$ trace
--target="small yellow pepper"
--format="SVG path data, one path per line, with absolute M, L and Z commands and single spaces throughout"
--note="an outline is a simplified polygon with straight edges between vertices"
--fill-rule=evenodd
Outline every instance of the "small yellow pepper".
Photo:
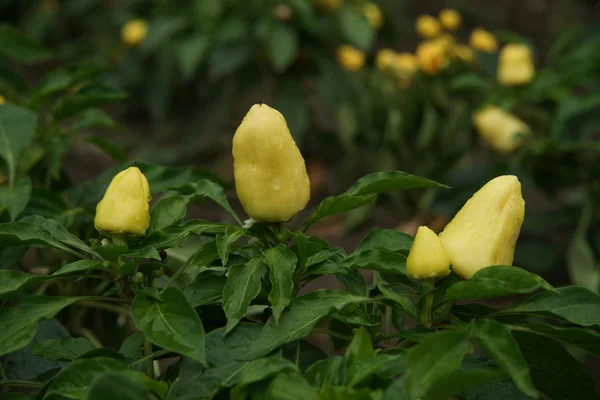
M 381 49 L 377 54 L 375 60 L 375 65 L 380 71 L 384 72 L 390 69 L 394 68 L 396 61 L 397 53 L 390 49 Z
M 377 4 L 370 2 L 364 3 L 363 13 L 366 18 L 371 26 L 375 29 L 379 29 L 383 24 L 383 15 L 381 10 Z
M 6 100 L 4 96 L 0 95 L 0 105 L 2 105 L 6 103 Z
M 421 43 L 417 48 L 416 55 L 420 67 L 423 72 L 428 75 L 434 75 L 436 74 L 447 65 L 447 49 L 444 42 L 436 40 L 430 40 Z
M 444 9 L 439 13 L 439 18 L 440 22 L 444 29 L 450 31 L 454 31 L 460 28 L 462 22 L 462 18 L 459 12 L 453 9 Z
M 121 39 L 124 44 L 131 47 L 135 47 L 141 44 L 145 39 L 148 33 L 149 26 L 147 21 L 143 19 L 135 19 L 126 23 L 123 27 L 121 31 Z
M 236 131 L 233 140 L 234 174 L 237 195 L 246 213 L 254 220 L 266 222 L 280 222 L 289 220 L 304 208 L 310 199 L 310 183 L 304 160 L 291 135 L 285 119 L 281 113 L 265 104 L 255 104 L 251 108 Z
M 348 71 L 353 72 L 360 70 L 363 66 L 365 62 L 365 54 L 357 48 L 347 45 L 343 45 L 338 48 L 337 53 L 337 59 L 341 66 Z
M 440 24 L 437 19 L 430 15 L 422 15 L 417 18 L 415 25 L 416 32 L 422 37 L 427 38 L 432 38 L 436 36 L 440 33 L 441 29 Z
M 405 88 L 409 86 L 414 74 L 418 71 L 419 67 L 419 63 L 417 58 L 413 53 L 397 53 L 395 66 L 396 66 L 395 70 L 399 80 L 399 85 Z
M 340 6 L 343 1 L 344 0 L 313 0 L 313 3 L 315 7 L 321 11 L 326 12 L 332 11 L 340 7 Z
M 535 75 L 535 69 L 531 52 L 528 46 L 517 44 L 506 44 L 501 50 L 499 56 L 499 61 L 497 75 L 498 82 L 502 85 L 506 86 L 521 85 L 526 84 L 532 81 Z
M 468 46 L 461 44 L 460 44 L 453 47 L 453 55 L 458 58 L 466 62 L 472 62 L 474 59 L 474 54 L 473 49 Z
M 472 32 L 469 41 L 470 46 L 475 49 L 478 50 L 491 53 L 496 52 L 498 48 L 498 44 L 497 40 L 493 34 L 481 28 L 475 28 Z
M 108 187 L 102 199 L 97 205 L 95 219 L 94 221 L 96 230 L 102 233 L 117 234 L 128 234 L 136 236 L 144 235 L 149 225 L 150 216 L 149 212 L 150 190 L 147 179 L 137 167 L 130 167 L 115 176 Z
M 473 115 L 473 121 L 475 126 L 482 138 L 492 146 L 497 151 L 503 153 L 509 153 L 521 146 L 526 136 L 530 135 L 530 129 L 527 124 L 511 114 L 498 107 L 492 106 L 483 109 Z
M 512 264 L 516 245 L 525 213 L 525 204 L 521 192 L 521 184 L 516 176 L 506 175 L 492 179 L 471 197 L 440 234 L 439 238 L 448 254 L 453 271 L 462 278 L 469 279 L 480 269 L 491 266 Z
M 420 226 L 417 231 L 406 262 L 407 274 L 410 278 L 417 279 L 427 279 L 447 276 L 450 272 L 450 263 L 448 255 L 436 233 L 426 226 Z

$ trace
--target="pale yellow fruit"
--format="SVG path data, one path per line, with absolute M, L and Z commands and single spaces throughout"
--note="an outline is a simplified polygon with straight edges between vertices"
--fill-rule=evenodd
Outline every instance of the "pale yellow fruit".
M 437 19 L 430 15 L 422 15 L 417 18 L 415 25 L 415 28 L 418 35 L 425 38 L 432 38 L 436 36 L 440 33 L 441 29 L 440 24 Z
M 453 55 L 458 58 L 466 62 L 472 62 L 474 59 L 474 54 L 473 49 L 465 45 L 460 44 L 453 47 Z
M 115 176 L 108 187 L 102 199 L 97 205 L 94 223 L 97 230 L 102 233 L 144 235 L 149 225 L 150 215 L 149 211 L 150 191 L 149 185 L 147 179 L 137 167 L 130 167 Z
M 123 27 L 121 31 L 121 38 L 122 42 L 128 46 L 133 47 L 140 45 L 145 39 L 148 33 L 149 26 L 147 21 L 142 19 L 135 19 L 126 23 Z
M 462 18 L 459 12 L 453 9 L 445 9 L 440 12 L 439 17 L 440 22 L 444 29 L 451 31 L 456 30 L 460 28 L 462 22 Z
M 499 56 L 499 61 L 497 75 L 498 82 L 502 85 L 507 86 L 521 85 L 526 84 L 532 81 L 535 75 L 535 68 L 531 51 L 528 46 L 517 44 L 507 44 L 501 49 Z
M 415 279 L 426 279 L 447 276 L 450 272 L 450 263 L 448 255 L 439 238 L 431 229 L 425 226 L 420 226 L 417 231 L 416 235 L 406 262 L 408 277 Z
M 417 48 L 416 54 L 420 69 L 427 75 L 434 75 L 436 74 L 447 65 L 448 61 L 447 56 L 447 49 L 446 44 L 442 41 L 434 40 L 430 40 L 421 43 Z
M 449 257 L 454 272 L 462 278 L 469 279 L 478 271 L 489 266 L 504 265 L 512 265 L 516 245 L 525 213 L 525 204 L 521 192 L 521 184 L 516 176 L 506 175 L 492 179 L 471 197 L 445 228 L 439 237 Z
M 527 124 L 511 114 L 498 107 L 492 106 L 483 109 L 473 115 L 473 121 L 476 128 L 483 139 L 499 152 L 504 153 L 509 153 L 521 146 L 524 140 L 530 133 L 530 129 Z
M 381 49 L 377 54 L 375 60 L 375 64 L 377 68 L 381 71 L 386 71 L 395 67 L 396 60 L 397 54 L 396 52 L 390 49 Z
M 280 222 L 289 220 L 304 208 L 310 199 L 310 183 L 303 158 L 291 135 L 285 119 L 281 113 L 265 104 L 255 104 L 251 108 L 236 131 L 233 140 L 234 174 L 237 195 L 246 213 L 255 220 L 266 222 Z
M 383 24 L 383 15 L 378 5 L 374 3 L 369 2 L 364 5 L 363 13 L 371 26 L 375 29 L 379 29 Z
M 358 49 L 348 45 L 343 45 L 338 48 L 336 55 L 338 61 L 342 67 L 348 71 L 353 72 L 360 70 L 363 66 L 365 62 L 365 54 Z
M 491 33 L 481 28 L 477 28 L 472 31 L 469 41 L 470 46 L 475 49 L 486 52 L 496 52 L 498 48 L 498 43 L 496 37 Z

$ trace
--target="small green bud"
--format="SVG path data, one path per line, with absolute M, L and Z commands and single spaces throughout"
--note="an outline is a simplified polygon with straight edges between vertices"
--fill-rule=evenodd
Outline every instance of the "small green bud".
M 143 273 L 139 272 L 137 272 L 133 275 L 132 280 L 133 282 L 139 284 L 143 283 L 144 279 L 144 277 Z

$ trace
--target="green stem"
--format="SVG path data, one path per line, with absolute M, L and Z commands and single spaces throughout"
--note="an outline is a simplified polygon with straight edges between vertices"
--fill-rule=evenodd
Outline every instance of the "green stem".
M 339 333 L 325 329 L 316 328 L 312 330 L 314 331 L 312 332 L 326 334 L 330 336 L 345 340 L 352 340 L 352 337 L 348 335 L 339 334 Z
M 169 353 L 171 351 L 167 350 L 164 350 L 164 349 L 152 353 L 141 358 L 129 364 L 129 366 L 132 366 L 138 364 L 143 363 L 149 360 L 153 360 L 161 356 Z
M 102 302 L 98 301 L 83 301 L 78 304 L 84 307 L 101 309 L 117 313 L 121 313 L 125 314 L 129 316 L 131 311 L 127 308 L 120 306 Z
M 299 369 L 300 361 L 300 340 L 297 340 L 296 343 L 296 365 Z
M 434 293 L 433 295 L 432 291 L 435 285 L 435 281 L 432 279 L 422 280 L 421 286 L 426 293 L 423 297 L 420 315 L 420 319 L 421 325 L 427 328 L 430 328 L 432 324 L 432 311 Z
M 2 364 L 0 360 L 0 379 L 3 380 L 8 380 L 6 373 Z
M 152 342 L 148 339 L 147 338 L 144 342 L 144 350 L 146 366 L 145 364 L 146 375 L 151 379 L 154 379 L 154 369 L 153 364 L 152 349 Z
M 11 387 L 17 387 L 38 388 L 42 388 L 44 387 L 44 383 L 40 382 L 26 381 L 22 380 L 6 380 L 1 382 L 0 383 L 0 387 L 4 386 Z
M 95 348 L 103 348 L 103 345 L 93 333 L 93 332 L 88 329 L 84 328 L 78 329 L 80 334 L 90 341 Z

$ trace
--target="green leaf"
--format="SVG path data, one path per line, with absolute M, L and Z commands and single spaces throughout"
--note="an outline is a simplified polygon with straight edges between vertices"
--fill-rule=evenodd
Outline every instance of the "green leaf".
M 360 272 L 355 269 L 351 269 L 353 270 L 348 270 L 348 273 L 343 275 L 336 275 L 337 279 L 343 284 L 345 290 L 352 294 L 359 296 L 363 296 L 368 297 L 368 290 L 364 278 Z
M 338 14 L 340 19 L 341 29 L 346 40 L 363 51 L 367 51 L 370 49 L 373 38 L 373 29 L 366 18 L 361 13 L 357 12 L 352 8 L 348 6 L 349 7 L 341 7 Z
M 263 358 L 249 362 L 247 367 L 240 372 L 237 385 L 233 389 L 231 393 L 231 399 L 242 399 L 247 397 L 246 391 L 248 386 L 253 384 L 283 373 L 290 372 L 292 373 L 299 372 L 297 366 L 288 360 L 279 358 Z
M 281 315 L 284 310 L 290 303 L 294 286 L 294 281 L 293 279 L 297 261 L 296 255 L 284 245 L 279 245 L 269 249 L 263 253 L 263 261 L 269 268 L 269 277 L 271 284 L 271 290 L 268 298 L 273 310 L 273 315 L 276 323 L 278 322 Z
M 93 144 L 107 155 L 111 157 L 114 161 L 119 162 L 125 162 L 128 158 L 128 156 L 124 149 L 110 141 L 106 138 L 99 136 L 89 136 L 84 139 L 84 142 Z
M 244 63 L 248 61 L 253 54 L 254 48 L 248 43 L 241 43 L 239 44 L 231 44 L 220 48 L 212 53 L 209 62 L 209 78 L 212 80 L 216 80 L 231 74 L 238 70 Z
M 541 289 L 555 291 L 555 289 L 543 279 L 537 275 L 513 266 L 494 266 L 481 269 L 469 280 L 457 282 L 447 290 L 444 300 L 469 299 L 480 299 L 510 295 L 530 293 L 536 290 Z
M 190 357 L 202 363 L 206 363 L 204 328 L 200 319 L 181 291 L 169 286 L 160 293 L 161 302 L 145 293 L 140 293 L 135 299 L 131 308 L 132 317 L 136 326 L 144 332 L 150 340 L 157 345 Z
M 95 269 L 105 269 L 101 261 L 89 260 L 81 260 L 65 265 L 51 275 L 51 277 L 61 276 L 76 273 L 80 273 L 89 271 Z
M 227 282 L 223 290 L 223 309 L 227 317 L 227 321 L 226 332 L 229 333 L 246 314 L 250 302 L 259 295 L 261 288 L 261 280 L 262 276 L 266 271 L 266 267 L 261 257 L 258 257 L 250 260 L 245 264 L 234 265 L 228 269 L 228 273 Z
M 412 175 L 399 171 L 389 171 L 385 172 L 378 172 L 370 174 L 360 179 L 345 192 L 338 196 L 328 197 L 321 202 L 311 220 L 310 225 L 321 219 L 331 215 L 352 210 L 373 202 L 376 200 L 378 194 L 390 191 L 434 187 L 448 187 L 422 177 Z
M 538 394 L 531 380 L 529 368 L 519 348 L 518 344 L 511 334 L 510 329 L 503 324 L 499 322 L 488 319 L 472 320 L 471 327 L 471 333 L 480 345 L 498 364 L 503 369 L 509 373 L 517 388 L 530 397 L 539 398 Z
M 78 399 L 82 400 L 86 399 L 88 389 L 92 384 L 96 378 L 109 371 L 121 371 L 125 370 L 125 366 L 120 362 L 111 358 L 101 357 L 96 358 L 82 359 L 74 361 L 61 370 L 53 380 L 44 398 L 48 398 L 52 396 L 62 396 L 71 399 Z
M 377 354 L 364 359 L 360 363 L 350 364 L 348 368 L 348 381 L 347 386 L 354 387 L 363 383 L 369 378 L 380 376 L 381 371 L 393 367 L 395 372 L 401 372 L 404 368 L 406 360 L 406 356 L 403 354 Z
M 0 356 L 19 349 L 31 342 L 36 332 L 36 326 L 41 319 L 49 319 L 64 308 L 78 301 L 88 299 L 88 297 L 69 297 L 31 296 L 23 299 L 12 307 L 8 307 L 0 308 L 0 324 L 3 328 L 0 332 Z
M 293 62 L 295 58 L 298 44 L 298 38 L 295 30 L 286 24 L 278 24 L 268 37 L 266 45 L 269 58 L 273 67 L 276 72 L 281 72 L 287 69 Z
M 395 274 L 406 275 L 406 255 L 386 250 L 365 250 L 357 253 L 353 253 L 340 264 L 343 268 L 355 269 L 359 268 L 372 270 L 386 273 Z
M 318 400 L 316 389 L 301 375 L 296 374 L 282 373 L 275 377 L 268 386 L 263 394 L 264 400 Z
M 86 129 L 93 129 L 91 128 L 110 130 L 116 130 L 120 128 L 120 125 L 102 110 L 93 108 L 85 110 L 80 113 L 78 119 L 70 126 L 70 132 L 79 132 Z M 112 154 L 108 153 L 112 156 L 115 161 L 124 162 L 127 160 L 120 160 Z M 119 147 L 119 156 L 121 156 L 122 151 Z M 106 148 L 101 150 L 106 152 Z
M 532 333 L 515 331 L 513 333 L 530 368 L 532 380 L 536 388 L 550 398 L 554 400 L 589 399 L 596 399 L 600 398 L 595 390 L 595 382 L 583 365 L 559 344 L 553 340 Z
M 305 371 L 309 366 L 320 360 L 327 358 L 327 354 L 318 347 L 305 340 L 298 340 L 298 341 L 289 343 L 283 347 L 283 356 L 287 359 L 295 363 L 301 371 Z
M 412 348 L 408 353 L 407 373 L 404 376 L 406 390 L 410 393 L 412 399 L 423 396 L 435 385 L 440 378 L 456 370 L 460 369 L 462 359 L 473 350 L 473 346 L 469 340 L 467 334 L 463 332 L 441 332 L 430 336 L 420 344 Z
M 66 245 L 93 255 L 98 255 L 92 251 L 88 245 L 87 245 L 76 236 L 70 233 L 65 227 L 55 220 L 41 217 L 42 216 L 33 215 L 21 219 L 19 222 L 31 223 L 37 226 L 42 227 L 55 239 Z
M 32 189 L 32 183 L 28 176 L 22 176 L 17 179 L 16 182 L 12 188 L 8 185 L 4 185 L 0 186 L 0 210 L 3 208 L 7 209 L 9 214 L 10 220 L 13 221 L 20 215 L 30 201 Z
M 154 232 L 141 241 L 132 246 L 132 250 L 140 250 L 150 246 L 159 250 L 163 250 L 176 247 L 191 235 L 200 235 L 208 232 L 215 234 L 224 232 L 224 225 L 201 220 L 190 220 L 180 225 L 172 225 L 163 229 L 159 232 Z
M 477 387 L 501 380 L 507 376 L 506 372 L 499 369 L 485 368 L 472 368 L 464 370 L 455 370 L 444 376 L 434 385 L 432 386 L 423 398 L 429 400 L 445 400 L 450 399 L 470 388 Z M 498 400 L 507 398 L 514 399 L 513 397 L 498 397 Z
M 354 251 L 354 254 L 364 250 L 386 250 L 396 252 L 404 251 L 409 252 L 413 242 L 413 237 L 405 233 L 391 229 L 374 228 L 359 244 Z
M 307 368 L 304 375 L 307 380 L 315 386 L 320 387 L 327 385 L 344 385 L 346 381 L 346 361 L 344 357 L 336 356 L 331 356 L 327 358 L 317 362 Z
M 414 321 L 419 321 L 418 312 L 417 307 L 410 297 L 405 294 L 401 293 L 395 291 L 391 288 L 386 287 L 382 285 L 378 285 L 378 288 L 386 299 L 388 299 L 392 301 L 402 308 Z
M 52 52 L 36 42 L 23 35 L 20 31 L 9 25 L 5 24 L 0 24 L 0 55 L 4 56 L 14 61 L 26 63 L 35 63 L 45 61 L 52 57 Z
M 67 337 L 62 339 L 50 339 L 41 341 L 33 346 L 33 350 L 34 354 L 49 360 L 66 361 L 72 361 L 76 359 L 80 356 L 94 349 L 94 346 L 90 343 L 88 339 L 82 337 L 76 338 Z
M 108 398 L 113 398 L 121 400 L 147 400 L 153 397 L 152 392 L 149 387 L 145 387 L 142 383 L 131 379 L 121 372 L 107 371 L 92 382 L 87 392 L 86 400 L 104 400 Z
M 225 234 L 217 236 L 216 242 L 217 250 L 223 266 L 226 266 L 229 259 L 229 255 L 232 247 L 235 242 L 242 236 L 246 233 L 245 229 L 238 227 L 234 225 L 230 225 L 225 228 Z
M 194 308 L 203 305 L 212 303 L 220 300 L 227 281 L 226 277 L 222 275 L 202 274 L 201 272 L 191 284 L 184 288 L 183 292 L 189 302 Z
M 518 331 L 523 331 L 539 335 L 556 340 L 565 344 L 570 344 L 578 347 L 596 356 L 600 356 L 600 333 L 597 332 L 590 329 L 569 327 L 556 327 L 551 325 L 541 324 L 535 324 L 517 325 L 511 324 L 510 329 Z
M 600 325 L 600 297 L 596 294 L 584 288 L 573 286 L 569 286 L 558 289 L 558 293 L 548 292 L 539 294 L 512 307 L 500 310 L 494 313 L 495 315 L 514 314 L 532 314 L 549 317 L 559 318 L 578 325 L 587 326 L 596 326 Z
M 363 327 L 360 327 L 354 332 L 354 336 L 347 349 L 344 356 L 348 365 L 356 364 L 361 362 L 365 359 L 374 356 L 374 351 L 373 346 L 369 332 Z
M 128 95 L 116 88 L 104 85 L 96 84 L 89 84 L 82 88 L 75 94 L 63 97 L 57 102 L 54 108 L 54 119 L 58 122 L 74 116 L 85 110 L 126 99 Z
M 268 320 L 259 337 L 253 344 L 243 359 L 253 359 L 261 357 L 289 342 L 300 339 L 308 335 L 319 320 L 347 304 L 366 301 L 365 297 L 358 297 L 344 291 L 321 289 L 299 297 L 295 297 L 281 315 L 277 324 L 273 316 Z
M 161 199 L 152 209 L 150 217 L 150 224 L 148 230 L 148 234 L 157 231 L 159 231 L 178 222 L 184 218 L 186 214 L 187 205 L 189 202 L 189 197 L 180 195 L 176 195 Z
M 37 120 L 37 116 L 29 110 L 22 108 L 10 103 L 0 106 L 0 155 L 6 163 L 9 177 L 8 181 L 12 189 L 16 183 L 17 168 L 21 154 L 32 142 L 36 132 Z M 1 44 L 2 27 L 0 24 L 0 42 Z
M 23 272 L 11 270 L 0 270 L 0 295 L 14 291 L 18 290 L 26 285 L 30 285 L 36 283 L 45 279 L 45 276 L 34 275 Z
M 186 38 L 176 46 L 176 51 L 180 68 L 183 75 L 184 79 L 189 80 L 199 68 L 209 48 L 210 44 L 209 36 L 201 35 L 196 35 L 191 37 Z

